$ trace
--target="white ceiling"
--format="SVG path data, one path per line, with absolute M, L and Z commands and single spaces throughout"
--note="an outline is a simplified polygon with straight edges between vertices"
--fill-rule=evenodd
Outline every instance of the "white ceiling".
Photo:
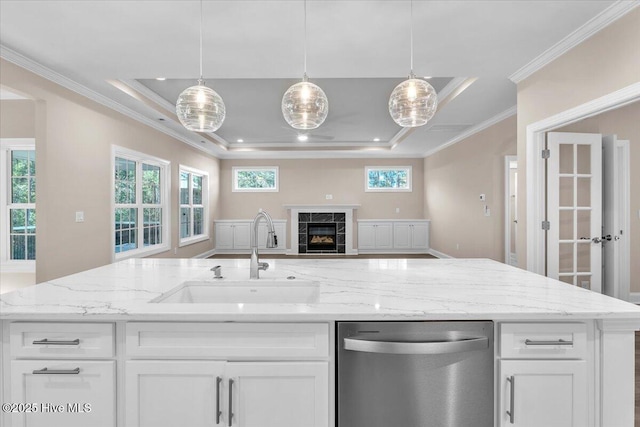
M 0 1 L 0 43 L 6 48 L 56 72 L 105 97 L 186 141 L 219 157 L 374 156 L 400 157 L 423 156 L 468 130 L 512 108 L 516 103 L 516 86 L 507 78 L 616 2 L 612 1 L 512 1 L 414 1 L 414 71 L 421 76 L 435 76 L 430 80 L 439 93 L 448 92 L 467 77 L 477 77 L 476 81 L 442 108 L 428 125 L 402 137 L 401 128 L 393 123 L 386 110 L 390 91 L 409 73 L 409 0 L 352 1 L 311 0 L 307 1 L 308 75 L 328 93 L 330 108 L 328 120 L 310 135 L 309 144 L 298 143 L 280 115 L 280 99 L 287 87 L 303 75 L 303 1 L 204 1 L 204 76 L 208 84 L 224 97 L 228 116 L 218 133 L 207 138 L 184 130 L 176 121 L 172 111 L 178 92 L 195 83 L 198 76 L 198 43 L 199 1 L 186 0 L 142 1 Z M 376 151 L 360 151 L 368 145 L 384 148 Z M 135 98 L 120 90 L 136 91 Z M 155 77 L 166 77 L 167 81 L 155 81 Z M 382 138 L 380 143 L 371 142 L 374 137 Z

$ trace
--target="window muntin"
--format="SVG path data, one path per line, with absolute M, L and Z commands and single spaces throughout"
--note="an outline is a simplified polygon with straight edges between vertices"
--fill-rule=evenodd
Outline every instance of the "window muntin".
M 168 240 L 168 198 L 169 190 L 168 177 L 169 163 L 165 161 L 122 149 L 116 149 L 114 164 L 114 251 L 116 259 L 166 250 L 170 246 Z
M 410 166 L 394 167 L 371 167 L 369 166 L 365 168 L 365 191 L 370 192 L 388 192 L 403 191 L 408 192 L 412 191 L 412 169 Z
M 279 192 L 279 171 L 278 167 L 232 167 L 233 179 L 233 192 Z
M 188 167 L 181 166 L 180 173 L 180 219 L 179 224 L 180 240 L 180 244 L 184 245 L 208 239 L 208 219 L 207 196 L 208 174 Z

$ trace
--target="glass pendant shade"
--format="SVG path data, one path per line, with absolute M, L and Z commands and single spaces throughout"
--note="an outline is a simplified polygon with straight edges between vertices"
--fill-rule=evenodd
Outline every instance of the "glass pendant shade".
M 319 86 L 307 81 L 306 75 L 302 82 L 297 83 L 291 86 L 285 93 L 283 97 L 281 106 L 283 115 L 288 124 L 295 129 L 306 130 L 318 128 L 325 120 L 328 114 L 328 100 L 323 90 Z
M 213 132 L 219 129 L 225 118 L 226 112 L 224 103 L 221 97 L 212 89 L 205 86 L 203 80 L 198 80 L 198 85 L 187 88 L 179 95 L 176 105 L 176 113 L 180 121 L 185 128 L 192 131 L 201 132 Z
M 408 80 L 404 81 L 395 87 L 390 97 L 388 106 L 390 114 L 394 121 L 399 125 L 403 127 L 417 127 L 425 124 L 435 115 L 437 108 L 437 94 L 434 88 L 424 80 L 416 79 L 412 73 Z

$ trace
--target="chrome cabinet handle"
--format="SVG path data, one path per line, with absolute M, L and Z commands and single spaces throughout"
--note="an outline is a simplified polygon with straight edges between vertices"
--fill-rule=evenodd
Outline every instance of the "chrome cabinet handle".
M 397 354 L 441 354 L 465 352 L 488 348 L 488 337 L 483 337 L 453 341 L 427 342 L 402 342 L 380 341 L 372 341 L 354 337 L 344 339 L 344 346 L 345 350 L 374 353 Z
M 229 401 L 228 418 L 229 416 L 228 426 L 231 427 L 233 423 L 233 405 L 232 401 L 233 397 L 233 387 L 234 381 L 233 379 L 229 379 Z
M 220 422 L 221 413 L 222 413 L 220 409 L 220 385 L 222 381 L 222 377 L 216 377 L 216 424 L 217 426 Z
M 514 424 L 514 408 L 515 402 L 514 404 L 515 398 L 515 376 L 511 376 L 507 378 L 507 380 L 510 384 L 510 399 L 509 410 L 505 412 L 509 415 L 509 420 L 511 424 Z
M 43 339 L 41 340 L 37 340 L 32 342 L 33 345 L 77 345 L 81 344 L 79 339 L 65 341 L 61 340 L 62 341 L 57 341 L 53 340 L 51 341 L 47 339 Z
M 573 345 L 573 341 L 569 341 L 561 339 L 560 339 L 556 341 L 537 341 L 526 339 L 525 340 L 525 345 L 530 346 L 553 346 L 557 345 L 564 346 L 571 346 Z
M 49 369 L 45 367 L 45 368 L 39 370 L 35 370 L 31 373 L 34 374 L 47 374 L 47 375 L 51 374 L 55 375 L 70 374 L 74 375 L 80 373 L 80 368 L 78 367 L 74 369 L 68 370 L 49 370 Z

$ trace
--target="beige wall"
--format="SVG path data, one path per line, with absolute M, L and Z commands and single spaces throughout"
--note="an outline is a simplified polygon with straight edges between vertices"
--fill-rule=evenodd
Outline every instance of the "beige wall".
M 35 103 L 31 100 L 2 100 L 0 103 L 0 138 L 33 138 L 35 135 Z
M 182 164 L 209 172 L 211 178 L 210 189 L 210 204 L 213 215 L 218 202 L 218 160 L 148 127 L 10 63 L 2 60 L 0 64 L 0 84 L 30 95 L 36 101 L 35 114 L 35 131 L 37 158 L 37 247 L 36 278 L 39 282 L 110 263 L 112 242 L 111 205 L 112 174 L 111 167 L 111 148 L 114 144 L 171 161 L 171 243 L 175 248 L 178 244 L 178 166 Z M 175 256 L 172 250 L 157 256 L 163 257 L 192 257 L 212 249 L 214 243 L 210 240 L 177 249 Z M 75 223 L 75 211 L 84 211 L 85 223 Z
M 456 258 L 473 257 L 481 257 L 504 261 L 504 188 L 504 156 L 516 154 L 516 117 L 513 116 L 450 147 L 436 153 L 424 159 L 425 199 L 425 209 L 426 217 L 431 219 L 431 248 Z M 489 217 L 484 216 L 483 206 L 486 203 L 492 212 Z M 486 194 L 486 202 L 479 201 L 479 194 Z
M 636 8 L 573 49 L 518 84 L 518 120 L 517 129 L 519 172 L 519 212 L 526 212 L 526 126 L 638 82 L 640 73 L 640 8 Z M 518 254 L 520 267 L 526 267 L 526 217 L 520 214 L 518 233 Z
M 630 180 L 631 184 L 630 215 L 631 228 L 629 237 L 631 244 L 631 281 L 630 288 L 631 292 L 640 292 L 640 263 L 634 261 L 640 260 L 640 193 L 637 186 L 640 181 L 640 101 L 636 103 L 587 119 L 559 129 L 560 132 L 600 133 L 604 135 L 616 134 L 620 140 L 630 140 Z
M 269 212 L 274 219 L 290 219 L 283 204 L 361 204 L 356 213 L 357 219 L 424 219 L 423 202 L 423 159 L 307 159 L 281 160 L 222 160 L 220 180 L 220 206 L 218 219 L 252 219 L 260 208 Z M 364 166 L 412 166 L 412 192 L 385 193 L 379 192 L 365 192 Z M 257 193 L 232 192 L 232 170 L 233 166 L 279 166 L 279 192 Z M 326 194 L 332 194 L 333 200 L 326 200 Z M 401 209 L 399 213 L 395 213 L 397 208 Z

